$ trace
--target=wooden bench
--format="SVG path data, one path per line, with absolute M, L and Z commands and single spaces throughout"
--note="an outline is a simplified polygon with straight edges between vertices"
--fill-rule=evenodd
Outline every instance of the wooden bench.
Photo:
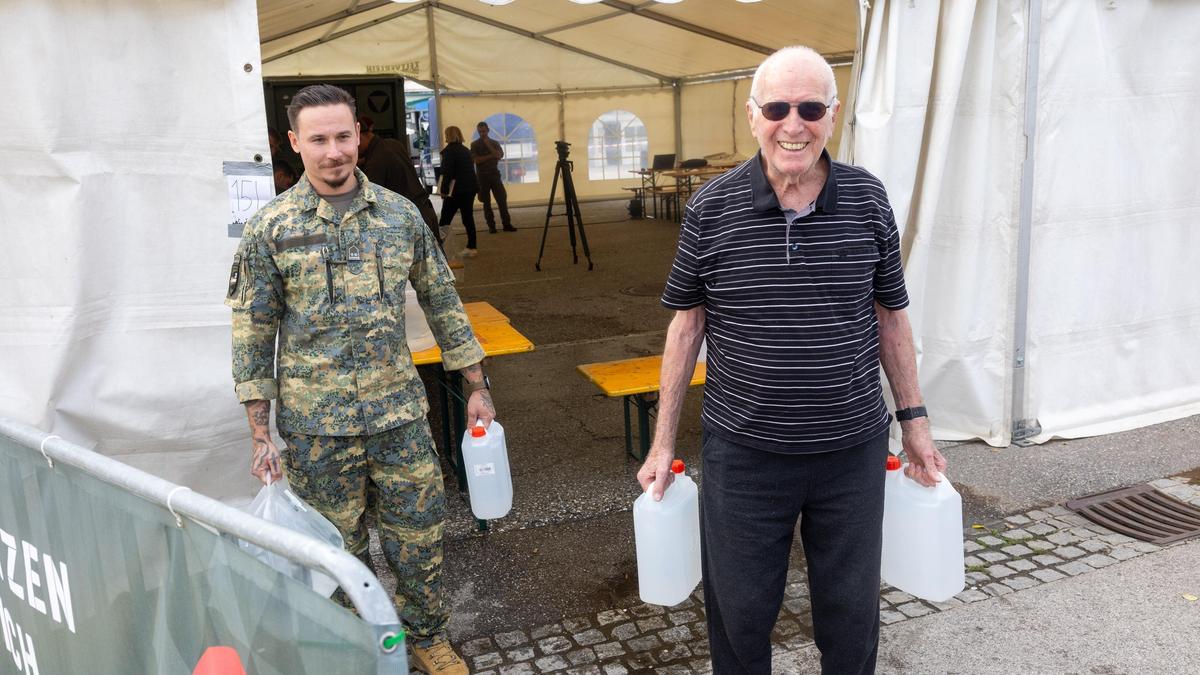
M 649 415 L 657 405 L 662 359 L 661 355 L 579 365 L 576 369 L 591 381 L 609 398 L 623 397 L 625 445 L 626 453 L 636 459 L 644 459 L 649 450 L 650 442 Z M 637 409 L 640 456 L 633 449 L 630 410 L 631 401 Z M 705 384 L 706 363 L 697 363 L 690 382 L 691 386 Z

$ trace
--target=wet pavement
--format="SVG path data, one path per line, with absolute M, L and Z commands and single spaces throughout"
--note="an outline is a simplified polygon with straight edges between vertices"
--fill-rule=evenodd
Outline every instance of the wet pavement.
M 679 227 L 669 220 L 628 220 L 621 202 L 582 204 L 594 269 L 589 273 L 580 247 L 580 264 L 572 265 L 564 217 L 552 221 L 541 271 L 534 270 L 546 207 L 513 209 L 517 233 L 488 234 L 480 213 L 479 257 L 468 259 L 460 293 L 465 301 L 486 300 L 509 317 L 512 325 L 536 345 L 533 352 L 488 359 L 487 367 L 500 420 L 505 426 L 515 491 L 513 512 L 480 533 L 445 464 L 450 509 L 445 556 L 445 589 L 452 606 L 451 636 L 469 655 L 475 670 L 505 673 L 562 671 L 610 673 L 651 669 L 688 672 L 703 668 L 702 602 L 656 613 L 638 602 L 630 505 L 639 492 L 634 476 L 640 462 L 625 455 L 620 399 L 607 399 L 574 369 L 577 365 L 660 353 L 670 315 L 657 301 L 670 264 Z M 1049 509 L 1069 498 L 1127 484 L 1180 474 L 1200 466 L 1200 417 L 1099 438 L 1053 442 L 1030 448 L 993 448 L 978 442 L 939 443 L 950 462 L 949 475 L 963 497 L 965 522 L 973 538 L 1017 528 L 1007 517 L 1046 513 L 1054 530 L 1085 527 Z M 1010 574 L 973 582 L 975 594 L 959 602 L 989 601 L 1024 584 L 1043 585 L 1049 582 L 1031 574 L 1072 576 L 1047 559 L 1033 562 L 1033 556 L 1054 555 L 1043 550 L 1005 552 L 1000 549 L 1021 544 L 1004 538 L 998 550 L 982 543 L 984 551 L 1008 557 L 971 572 L 990 575 L 988 568 L 1016 563 Z M 776 632 L 777 653 L 800 653 L 811 643 L 802 555 L 797 546 L 782 620 Z M 681 419 L 678 453 L 698 480 L 703 475 L 698 454 L 701 388 L 692 388 Z M 896 596 L 881 595 L 885 625 L 949 609 Z M 810 666 L 782 666 L 780 672 L 806 672 Z M 1105 556 L 1122 542 L 1085 554 Z M 1078 561 L 1059 556 L 1063 566 Z

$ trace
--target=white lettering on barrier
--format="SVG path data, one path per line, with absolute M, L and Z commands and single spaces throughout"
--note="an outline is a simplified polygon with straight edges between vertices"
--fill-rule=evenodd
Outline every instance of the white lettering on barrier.
M 2 602 L 0 602 L 0 629 L 2 629 L 4 636 L 5 648 L 13 657 L 19 669 L 21 665 L 14 649 L 11 624 L 13 623 L 9 611 L 4 607 Z
M 7 549 L 6 564 L 0 567 L 0 580 L 5 580 L 12 594 L 43 615 L 47 614 L 47 602 L 36 594 L 35 589 L 44 588 L 50 605 L 49 612 L 55 622 L 65 623 L 72 633 L 76 633 L 68 570 L 64 562 L 56 563 L 48 553 L 41 553 L 41 570 L 38 569 L 39 551 L 32 543 L 20 540 L 23 561 L 24 575 L 23 585 L 17 577 L 17 562 L 18 541 L 15 536 L 0 528 L 0 541 Z M 9 635 L 6 629 L 6 647 Z M 9 618 L 9 623 L 16 625 Z
M 26 672 L 32 675 L 40 675 L 32 635 L 23 632 L 13 619 L 9 611 L 0 602 L 0 627 L 3 631 L 5 640 L 5 648 L 9 653 L 19 672 Z
M 21 655 L 27 673 L 31 675 L 39 675 L 39 671 L 36 654 L 33 643 L 32 635 L 25 633 L 25 640 L 21 646 Z
M 54 560 L 47 554 L 43 552 L 43 564 L 46 575 L 45 581 L 51 609 L 51 614 L 54 621 L 62 623 L 64 621 L 72 633 L 76 633 L 71 600 L 69 576 L 65 563 L 59 562 L 56 570 Z
M 22 587 L 16 583 L 14 577 L 16 569 L 16 556 L 17 552 L 16 539 L 12 534 L 0 529 L 0 540 L 7 548 L 7 562 L 6 566 L 8 585 L 13 594 L 20 599 L 24 599 L 24 592 Z
M 46 614 L 46 606 L 44 601 L 35 594 L 34 588 L 41 586 L 41 576 L 33 569 L 39 559 L 37 547 L 28 542 L 22 541 L 23 556 L 24 560 L 26 599 L 30 606 L 44 615 Z

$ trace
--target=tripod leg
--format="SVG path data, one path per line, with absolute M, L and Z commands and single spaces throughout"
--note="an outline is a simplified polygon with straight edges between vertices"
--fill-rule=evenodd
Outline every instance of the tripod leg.
M 565 213 L 568 223 L 569 240 L 574 264 L 578 264 L 578 257 L 576 247 L 575 220 L 576 210 L 574 207 L 576 200 L 574 194 L 572 174 L 570 165 L 568 164 L 563 171 L 564 200 L 565 206 Z
M 540 265 L 544 252 L 550 221 L 552 214 L 554 199 L 562 167 L 560 163 L 556 168 L 552 183 L 552 188 L 548 202 L 547 211 L 538 257 L 535 266 L 535 271 L 541 271 Z
M 584 254 L 588 262 L 588 270 L 593 271 L 593 265 L 590 255 L 590 251 L 587 242 L 582 215 L 572 182 L 564 181 L 564 191 L 568 201 L 568 213 L 569 221 L 572 217 L 578 222 L 580 242 L 582 243 Z M 571 236 L 572 250 L 574 255 L 575 249 L 574 228 L 572 226 Z M 577 254 L 574 261 L 578 262 Z M 565 178 L 570 178 L 568 174 Z

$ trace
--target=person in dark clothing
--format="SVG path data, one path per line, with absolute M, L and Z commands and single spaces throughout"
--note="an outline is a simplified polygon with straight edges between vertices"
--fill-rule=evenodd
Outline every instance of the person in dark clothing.
M 403 143 L 391 144 L 373 132 L 374 120 L 364 115 L 359 117 L 360 131 L 359 156 L 358 164 L 371 182 L 382 186 L 407 198 L 417 206 L 428 226 L 440 240 L 437 214 L 429 198 L 428 190 L 418 176 L 408 157 L 396 153 L 394 148 L 403 147 Z
M 441 169 L 442 175 L 439 193 L 444 198 L 439 225 L 444 228 L 452 222 L 455 212 L 460 212 L 467 235 L 467 246 L 461 252 L 462 257 L 475 257 L 477 253 L 476 231 L 473 213 L 473 206 L 478 187 L 470 152 L 463 143 L 464 137 L 458 126 L 450 126 L 445 129 L 446 145 L 441 152 Z
M 484 214 L 490 233 L 497 233 L 494 215 L 491 206 L 491 195 L 494 194 L 500 213 L 503 229 L 507 232 L 515 232 L 516 228 L 512 226 L 507 204 L 507 195 L 497 163 L 504 157 L 503 147 L 489 136 L 489 126 L 484 122 L 479 122 L 476 129 L 480 137 L 472 142 L 470 147 L 471 157 L 476 169 L 479 187 L 479 198 L 483 205 Z

